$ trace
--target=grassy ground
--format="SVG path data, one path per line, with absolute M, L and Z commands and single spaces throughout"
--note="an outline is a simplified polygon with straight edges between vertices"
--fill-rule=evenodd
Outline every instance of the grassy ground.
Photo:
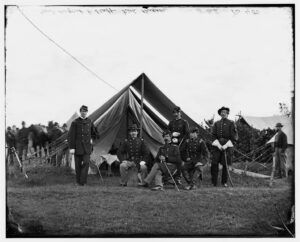
M 118 187 L 119 177 L 104 177 L 104 183 L 95 175 L 90 175 L 88 179 L 88 185 L 84 187 L 76 187 L 74 181 L 74 174 L 66 167 L 53 167 L 49 165 L 30 167 L 28 173 L 29 179 L 25 180 L 20 174 L 17 178 L 7 179 L 7 204 L 11 209 L 16 220 L 25 227 L 31 224 L 37 224 L 43 227 L 43 234 L 35 234 L 39 236 L 85 236 L 97 237 L 116 236 L 169 236 L 205 236 L 272 237 L 277 236 L 275 231 L 268 224 L 280 224 L 279 218 L 274 207 L 276 203 L 285 220 L 292 203 L 292 197 L 291 180 L 276 180 L 272 188 L 268 188 L 268 180 L 258 179 L 232 174 L 234 188 L 212 187 L 210 181 L 209 169 L 205 170 L 204 179 L 198 190 L 192 191 L 182 190 L 178 192 L 171 186 L 166 188 L 165 192 L 155 192 L 145 188 L 129 187 Z

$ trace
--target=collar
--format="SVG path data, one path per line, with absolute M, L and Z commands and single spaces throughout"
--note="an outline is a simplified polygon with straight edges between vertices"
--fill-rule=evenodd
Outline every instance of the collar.
M 84 118 L 80 116 L 80 117 L 82 120 L 86 120 L 87 118 L 88 117 Z

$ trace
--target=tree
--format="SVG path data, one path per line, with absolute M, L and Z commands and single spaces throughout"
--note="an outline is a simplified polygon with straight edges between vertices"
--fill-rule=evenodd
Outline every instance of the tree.
M 286 116 L 289 117 L 291 116 L 291 112 L 288 107 L 287 104 L 283 103 L 279 103 L 279 109 L 281 114 Z

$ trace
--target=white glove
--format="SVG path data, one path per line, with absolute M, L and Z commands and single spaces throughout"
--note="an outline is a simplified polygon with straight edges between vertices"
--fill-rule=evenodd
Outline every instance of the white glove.
M 140 164 L 140 166 L 143 166 L 147 163 L 145 161 L 141 161 Z
M 90 142 L 93 146 L 93 140 L 91 138 Z
M 228 140 L 226 144 L 221 147 L 225 150 L 230 147 L 233 147 L 233 145 L 231 141 L 232 140 Z
M 218 148 L 220 149 L 218 150 L 222 150 L 223 149 L 221 145 L 217 139 L 212 143 L 212 146 L 214 146 Z
M 172 135 L 173 137 L 177 137 L 181 135 L 180 134 L 179 132 L 173 132 Z
M 178 139 L 177 138 L 173 138 L 172 141 L 174 143 L 178 143 Z
M 75 149 L 70 149 L 69 153 L 70 151 L 70 154 L 75 154 Z
M 166 160 L 165 156 L 161 155 L 159 157 L 160 161 L 166 162 L 164 161 Z

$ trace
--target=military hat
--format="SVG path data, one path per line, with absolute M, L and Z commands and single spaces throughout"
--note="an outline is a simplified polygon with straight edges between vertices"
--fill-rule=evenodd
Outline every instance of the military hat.
M 222 110 L 226 110 L 229 114 L 230 110 L 228 107 L 223 107 L 225 106 L 221 107 L 218 111 L 219 116 L 220 115 Z
M 88 111 L 88 107 L 84 105 L 83 104 L 80 108 L 80 111 L 87 112 Z
M 176 106 L 175 108 L 174 106 L 173 113 L 177 112 L 181 112 L 181 111 L 180 107 Z
M 277 123 L 275 127 L 282 127 L 284 126 L 280 123 Z
M 193 127 L 192 129 L 191 127 L 190 133 L 199 133 L 199 131 L 198 127 Z
M 136 124 L 133 124 L 129 126 L 128 129 L 129 131 L 134 130 L 138 130 L 139 129 Z
M 24 122 L 26 121 L 22 121 L 21 125 L 22 123 L 22 125 L 27 123 Z
M 172 132 L 170 130 L 166 130 L 164 131 L 163 131 L 162 135 L 163 137 L 167 135 L 170 135 L 170 137 Z

